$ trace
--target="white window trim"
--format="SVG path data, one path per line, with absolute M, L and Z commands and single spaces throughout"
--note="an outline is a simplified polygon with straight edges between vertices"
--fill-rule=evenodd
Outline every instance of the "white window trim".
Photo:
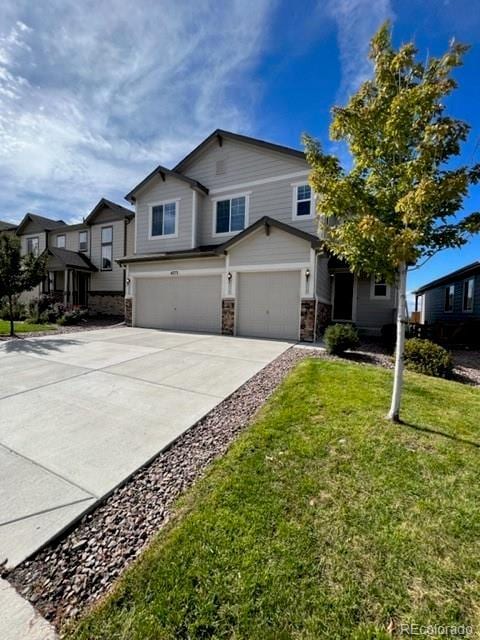
M 443 312 L 446 313 L 453 313 L 455 304 L 455 284 L 450 284 L 452 285 L 446 285 L 443 289 Z M 453 288 L 453 297 L 452 308 L 450 309 L 446 309 L 446 291 L 450 289 L 452 286 Z M 463 305 L 463 297 L 462 299 L 462 307 Z M 462 297 L 463 295 L 463 289 L 462 291 Z
M 469 277 L 471 278 L 468 278 L 463 281 L 462 292 L 462 312 L 465 313 L 473 313 L 474 308 L 475 288 L 475 278 L 473 277 Z M 466 309 L 464 305 L 465 303 L 465 288 L 466 284 L 470 281 L 473 281 L 472 302 L 472 308 L 470 309 Z
M 315 194 L 313 190 L 307 181 L 303 181 L 301 182 L 291 183 L 292 189 L 292 221 L 307 220 L 312 220 L 315 216 Z M 297 215 L 298 191 L 298 186 L 309 185 L 311 190 L 310 205 L 310 213 L 308 216 L 304 215 Z M 306 202 L 308 200 L 301 200 Z
M 66 234 L 57 234 L 55 240 L 55 244 L 57 248 L 66 248 Z M 62 237 L 64 238 L 64 243 L 62 247 L 59 246 L 58 243 L 59 238 L 63 238 Z
M 78 250 L 83 253 L 89 252 L 88 251 L 88 245 L 89 239 L 88 230 L 80 230 L 78 233 Z M 85 233 L 86 235 L 86 249 L 83 250 L 80 248 L 81 242 L 80 238 L 82 233 Z
M 384 282 L 376 283 L 376 279 L 375 276 L 371 276 L 370 283 L 370 299 L 375 300 L 389 300 L 391 297 L 391 286 L 385 282 L 386 288 L 386 292 L 385 296 L 375 295 L 375 284 L 383 284 Z
M 250 199 L 251 191 L 242 193 L 226 194 L 212 198 L 212 235 L 215 237 L 222 237 L 233 236 L 241 232 L 249 226 L 249 219 Z M 245 197 L 245 211 L 244 228 L 240 230 L 216 233 L 216 209 L 218 201 L 232 200 L 234 198 L 239 198 L 241 197 Z
M 100 272 L 109 272 L 113 271 L 114 260 L 113 255 L 113 247 L 114 229 L 113 224 L 109 224 L 101 227 L 100 230 Z M 111 266 L 108 268 L 103 268 L 103 246 L 111 246 Z M 104 231 L 102 230 L 110 228 L 112 232 L 111 235 L 111 241 L 104 244 L 102 236 Z
M 179 218 L 179 212 L 180 208 L 179 204 L 181 200 L 179 197 L 175 199 L 171 199 L 150 203 L 148 206 L 149 215 L 148 218 L 148 240 L 160 240 L 178 238 Z M 173 203 L 175 204 L 175 231 L 173 234 L 161 235 L 152 235 L 152 226 L 153 208 L 159 206 L 163 206 Z

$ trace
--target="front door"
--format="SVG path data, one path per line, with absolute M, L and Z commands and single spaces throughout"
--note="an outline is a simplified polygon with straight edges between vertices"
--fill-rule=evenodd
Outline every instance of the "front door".
M 88 283 L 89 275 L 85 273 L 79 272 L 77 274 L 78 278 L 77 282 L 78 286 L 78 301 L 77 303 L 81 306 L 87 306 L 88 294 Z
M 333 320 L 340 321 L 351 321 L 353 318 L 353 301 L 354 279 L 353 274 L 345 272 L 346 273 L 336 273 L 334 277 L 334 291 L 333 314 Z

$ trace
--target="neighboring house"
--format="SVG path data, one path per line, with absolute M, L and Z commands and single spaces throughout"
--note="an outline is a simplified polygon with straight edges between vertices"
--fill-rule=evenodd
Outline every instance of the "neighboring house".
M 9 222 L 1 221 L 0 219 L 0 234 L 15 234 L 16 229 L 18 225 Z
M 127 268 L 127 292 L 125 305 L 127 321 L 135 326 L 201 331 L 245 336 L 313 340 L 330 320 L 355 322 L 360 329 L 374 333 L 394 320 L 395 292 L 385 283 L 352 275 L 344 265 L 326 254 L 318 235 L 315 214 L 315 197 L 308 184 L 309 165 L 301 151 L 217 129 L 172 169 L 159 166 L 125 197 L 135 206 L 135 244 L 118 262 Z
M 427 323 L 462 323 L 480 319 L 480 261 L 477 261 L 423 286 L 415 291 L 416 300 L 415 309 L 420 312 L 420 320 L 422 324 Z
M 125 270 L 115 261 L 133 248 L 133 211 L 102 198 L 82 224 L 67 225 L 62 220 L 54 220 L 28 212 L 15 230 L 20 239 L 23 253 L 33 252 L 37 254 L 47 251 L 48 255 L 47 270 L 48 274 L 44 282 L 32 291 L 24 293 L 21 300 L 27 301 L 44 293 L 52 295 L 65 304 L 85 306 L 95 312 L 113 315 L 123 315 L 125 290 Z

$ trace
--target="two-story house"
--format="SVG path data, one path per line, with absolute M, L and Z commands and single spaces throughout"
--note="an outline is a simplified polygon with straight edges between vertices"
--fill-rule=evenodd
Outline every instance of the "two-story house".
M 47 293 L 68 305 L 78 305 L 87 307 L 94 312 L 115 315 L 123 315 L 125 291 L 125 271 L 116 260 L 133 249 L 134 226 L 132 222 L 133 211 L 102 198 L 81 224 L 68 225 L 60 220 L 54 220 L 28 212 L 15 230 L 20 239 L 23 253 L 48 253 L 47 276 L 42 284 L 22 296 L 23 301 L 38 297 L 41 293 Z
M 318 234 L 315 216 L 315 196 L 308 183 L 309 166 L 302 151 L 217 129 L 172 169 L 159 166 L 126 195 L 126 199 L 135 206 L 135 241 L 131 251 L 118 261 L 126 267 L 126 320 L 134 326 L 222 333 L 230 335 L 312 340 L 329 321 L 354 321 L 363 331 L 378 332 L 383 325 L 394 321 L 395 294 L 386 283 L 355 276 L 341 263 L 327 255 Z

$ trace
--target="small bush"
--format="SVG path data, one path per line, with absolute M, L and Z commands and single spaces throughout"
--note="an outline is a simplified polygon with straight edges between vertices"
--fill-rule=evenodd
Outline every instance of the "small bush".
M 326 328 L 324 335 L 324 339 L 327 352 L 331 354 L 339 355 L 350 349 L 354 349 L 359 346 L 360 342 L 356 328 L 350 324 L 334 324 Z
M 406 339 L 404 355 L 405 366 L 410 370 L 430 376 L 447 378 L 451 377 L 453 366 L 451 355 L 446 349 L 428 340 L 423 340 L 418 338 Z
M 79 323 L 85 319 L 88 315 L 88 310 L 84 309 L 78 309 L 74 309 L 65 312 L 63 316 L 58 319 L 58 324 L 63 325 L 74 325 Z
M 26 319 L 27 313 L 25 304 L 19 302 L 18 298 L 14 298 L 13 305 L 13 321 L 22 321 Z M 10 311 L 7 298 L 1 299 L 0 310 L 0 319 L 5 320 L 10 320 Z

